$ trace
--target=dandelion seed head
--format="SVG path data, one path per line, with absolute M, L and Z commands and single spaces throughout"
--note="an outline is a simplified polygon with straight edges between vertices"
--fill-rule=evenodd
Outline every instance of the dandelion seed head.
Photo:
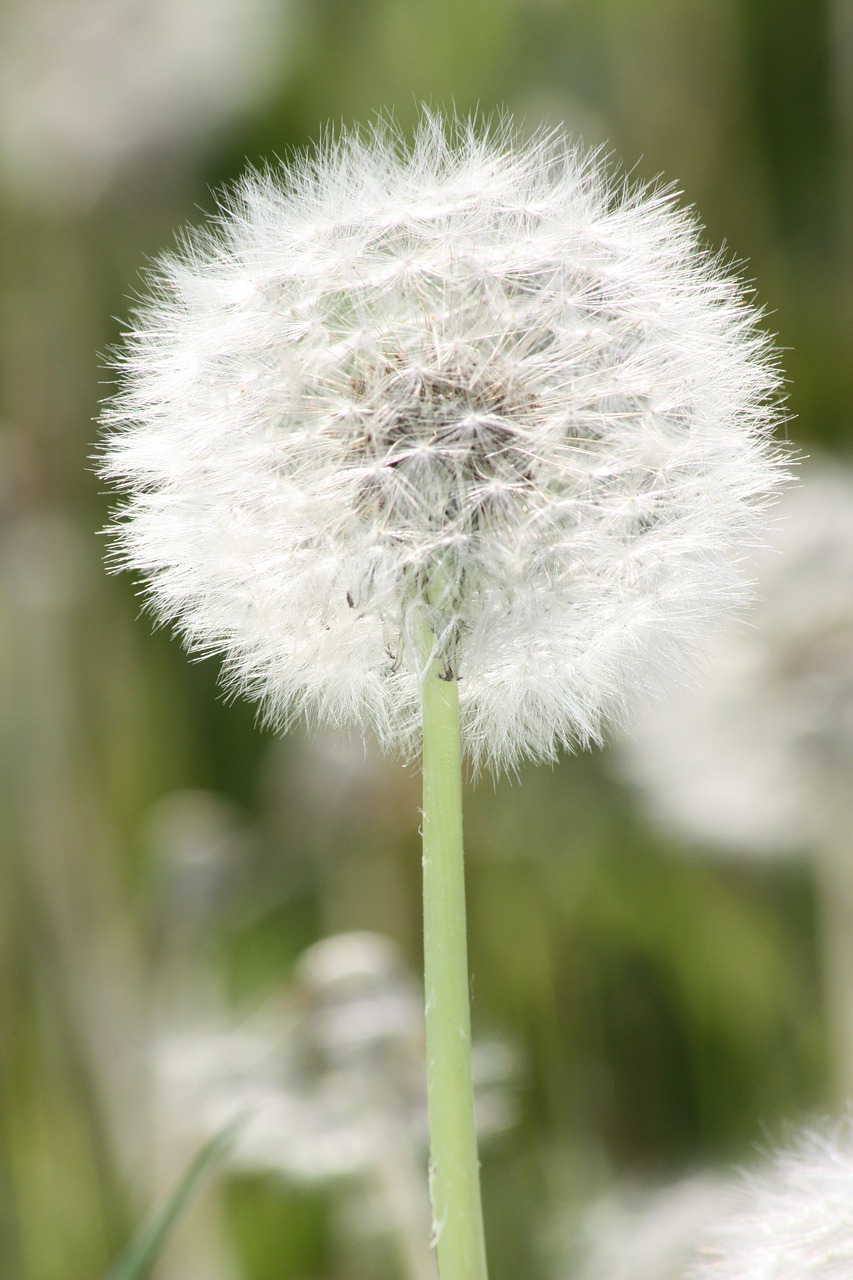
M 222 1011 L 216 1023 L 164 1034 L 153 1047 L 153 1063 L 167 1120 L 180 1131 L 204 1140 L 235 1126 L 229 1161 L 246 1170 L 275 1172 L 291 1180 L 316 1183 L 353 1177 L 370 1178 L 386 1157 L 398 1161 L 409 1147 L 422 1167 L 428 1144 L 423 1005 L 419 985 L 391 940 L 372 933 L 337 934 L 313 945 L 299 960 L 293 985 L 269 1006 L 237 1018 Z M 476 1043 L 472 1061 L 477 1129 L 481 1138 L 496 1138 L 517 1119 L 517 1088 L 521 1067 L 515 1048 L 502 1041 Z
M 602 728 L 680 668 L 710 619 L 742 598 L 737 556 L 758 535 L 762 511 L 783 474 L 767 436 L 779 416 L 776 358 L 740 283 L 703 249 L 694 219 L 660 188 L 630 188 L 602 159 L 553 134 L 523 141 L 508 121 L 491 128 L 425 114 L 411 148 L 385 122 L 365 136 L 341 133 L 281 171 L 248 175 L 224 201 L 220 218 L 161 263 L 120 358 L 121 388 L 106 412 L 102 474 L 127 493 L 113 527 L 116 563 L 140 573 L 153 611 L 176 626 L 193 652 L 223 654 L 228 686 L 259 700 L 270 722 L 352 723 L 388 749 L 417 754 L 424 633 L 435 637 L 430 656 L 459 681 L 464 747 L 472 764 L 504 767 L 600 739 Z
M 770 543 L 754 560 L 759 602 L 744 624 L 723 626 L 709 643 L 710 658 L 702 685 L 677 692 L 610 756 L 621 775 L 638 787 L 648 809 L 660 824 L 708 850 L 772 858 L 834 843 L 833 824 L 848 822 L 842 804 L 853 755 L 853 471 L 838 459 L 813 457 L 802 468 L 801 482 L 782 497 Z M 842 834 L 840 850 L 846 857 L 849 841 Z
M 706 1244 L 700 1249 L 701 1258 L 685 1274 L 685 1280 L 846 1280 L 853 1272 L 853 1121 L 848 1114 L 842 1121 L 807 1130 L 768 1161 L 765 1169 L 746 1176 L 730 1215 L 708 1231 Z

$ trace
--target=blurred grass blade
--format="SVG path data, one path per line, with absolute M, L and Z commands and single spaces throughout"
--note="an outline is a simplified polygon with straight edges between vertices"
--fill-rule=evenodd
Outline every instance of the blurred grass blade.
M 191 1162 L 181 1180 L 164 1202 L 141 1228 L 124 1253 L 107 1273 L 105 1280 L 143 1280 L 157 1260 L 172 1230 L 195 1195 L 226 1153 L 235 1133 L 235 1126 L 230 1125 L 205 1144 Z

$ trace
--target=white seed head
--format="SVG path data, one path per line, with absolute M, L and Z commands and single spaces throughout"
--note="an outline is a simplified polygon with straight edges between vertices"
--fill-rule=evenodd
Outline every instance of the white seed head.
M 117 562 L 140 573 L 153 610 L 176 626 L 193 652 L 223 654 L 228 685 L 260 700 L 269 721 L 352 722 L 387 748 L 416 754 L 425 633 L 434 637 L 431 657 L 460 682 L 464 748 L 472 764 L 501 767 L 600 738 L 601 727 L 680 668 L 709 621 L 742 597 L 739 552 L 757 537 L 763 509 L 783 474 L 767 435 L 779 416 L 776 358 L 739 283 L 702 247 L 693 215 L 675 207 L 672 191 L 627 186 L 597 157 L 552 134 L 523 142 L 508 123 L 490 129 L 425 114 L 411 149 L 385 124 L 369 134 L 333 137 L 285 171 L 248 175 L 224 202 L 220 219 L 162 262 L 121 357 L 122 387 L 108 410 L 101 473 L 127 493 L 113 527 Z
M 839 461 L 822 458 L 804 464 L 801 483 L 783 495 L 770 545 L 755 560 L 760 601 L 745 625 L 723 627 L 708 646 L 712 657 L 701 686 L 676 693 L 615 750 L 611 758 L 623 776 L 638 787 L 652 815 L 663 825 L 708 848 L 752 856 L 788 855 L 826 844 L 836 822 L 849 823 L 846 782 L 853 762 L 853 472 Z M 850 845 L 845 833 L 841 840 L 845 856 Z
M 311 1182 L 374 1174 L 387 1154 L 382 1145 L 390 1141 L 390 1161 L 405 1159 L 406 1147 L 425 1162 L 428 1135 L 422 991 L 391 940 L 371 933 L 348 933 L 325 938 L 302 955 L 292 986 L 279 1001 L 235 1022 L 223 1013 L 218 1028 L 196 1028 L 162 1036 L 154 1046 L 154 1062 L 166 1123 L 202 1139 L 235 1127 L 230 1159 L 244 1169 L 277 1172 L 292 1180 Z M 481 1138 L 495 1137 L 515 1121 L 519 1062 L 512 1046 L 500 1041 L 475 1044 L 472 1061 L 477 1129 Z
M 684 1280 L 848 1280 L 853 1274 L 853 1122 L 849 1116 L 835 1125 L 804 1132 L 788 1149 L 776 1153 L 763 1172 L 757 1172 L 745 1179 L 734 1210 L 706 1234 L 707 1243 L 700 1249 L 701 1260 L 686 1271 Z

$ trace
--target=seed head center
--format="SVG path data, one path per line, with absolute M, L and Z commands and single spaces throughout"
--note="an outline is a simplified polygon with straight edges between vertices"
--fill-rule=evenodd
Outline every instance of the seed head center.
M 358 460 L 367 464 L 368 480 L 362 496 L 366 507 L 398 529 L 447 527 L 469 532 L 480 527 L 488 507 L 499 496 L 531 482 L 530 450 L 525 447 L 533 396 L 519 392 L 499 370 L 455 365 L 428 369 L 405 366 L 402 361 L 389 361 L 371 375 L 353 380 L 353 396 L 359 405 Z

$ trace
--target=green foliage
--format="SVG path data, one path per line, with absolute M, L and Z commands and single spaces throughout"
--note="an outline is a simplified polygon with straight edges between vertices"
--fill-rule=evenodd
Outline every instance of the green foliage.
M 116 1263 L 109 1269 L 105 1280 L 145 1280 L 159 1259 L 172 1231 L 191 1202 L 217 1167 L 225 1155 L 233 1137 L 229 1129 L 208 1141 L 189 1165 L 184 1175 L 151 1218 L 140 1229 Z

